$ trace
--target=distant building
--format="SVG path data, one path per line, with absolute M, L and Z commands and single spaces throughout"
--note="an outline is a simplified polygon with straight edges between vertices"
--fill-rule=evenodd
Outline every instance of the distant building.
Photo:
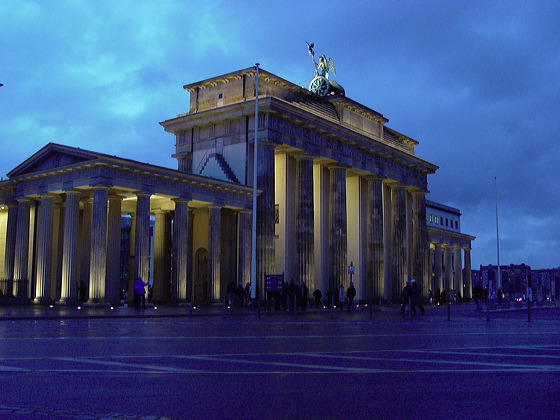
M 430 245 L 431 283 L 433 292 L 453 290 L 462 297 L 468 299 L 472 297 L 471 262 L 471 243 L 476 237 L 461 233 L 460 210 L 446 205 L 427 200 L 426 205 L 428 240 Z
M 505 298 L 511 300 L 515 300 L 526 299 L 527 292 L 527 288 L 530 278 L 533 299 L 538 301 L 547 300 L 558 300 L 560 289 L 560 268 L 532 270 L 530 266 L 524 264 L 516 265 L 512 264 L 510 265 L 500 265 L 500 279 L 499 286 Z M 472 270 L 473 280 L 473 286 L 480 283 L 485 289 L 488 285 L 489 280 L 497 279 L 498 275 L 498 265 L 481 266 L 479 270 Z

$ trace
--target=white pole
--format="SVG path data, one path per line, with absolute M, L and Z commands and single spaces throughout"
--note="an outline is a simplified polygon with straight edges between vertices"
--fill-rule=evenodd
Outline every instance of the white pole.
M 251 267 L 251 298 L 254 302 L 256 298 L 256 289 L 257 285 L 256 272 L 256 242 L 257 234 L 256 236 L 257 222 L 257 192 L 258 158 L 257 154 L 258 144 L 258 99 L 259 93 L 258 89 L 259 63 L 255 63 L 256 70 L 255 79 L 255 115 L 254 132 L 253 181 L 253 199 L 252 222 L 252 239 L 251 246 L 252 244 Z
M 501 282 L 500 259 L 499 236 L 498 213 L 498 203 L 497 184 L 497 180 L 495 176 L 495 190 L 496 212 L 496 227 L 497 249 L 497 260 L 498 268 L 497 273 L 496 290 L 501 290 Z

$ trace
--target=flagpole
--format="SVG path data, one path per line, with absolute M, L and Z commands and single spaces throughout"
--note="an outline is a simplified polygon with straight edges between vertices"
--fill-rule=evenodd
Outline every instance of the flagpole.
M 501 290 L 501 279 L 500 262 L 500 258 L 499 235 L 498 212 L 498 202 L 497 183 L 497 179 L 495 175 L 495 191 L 496 213 L 496 228 L 497 250 L 497 260 L 498 268 L 497 273 L 496 290 Z
M 258 88 L 259 68 L 260 63 L 256 63 L 255 66 L 256 71 L 255 78 L 255 106 L 254 139 L 253 162 L 253 198 L 252 221 L 251 264 L 251 299 L 253 303 L 257 296 L 256 293 L 257 282 L 256 275 L 256 242 L 257 234 L 256 236 L 257 222 L 257 194 L 258 156 L 257 152 L 258 148 L 258 102 L 259 92 Z

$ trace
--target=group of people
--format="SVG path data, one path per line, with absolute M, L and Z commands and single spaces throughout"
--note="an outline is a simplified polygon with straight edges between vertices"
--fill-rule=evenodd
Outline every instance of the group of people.
M 240 282 L 236 285 L 232 280 L 227 287 L 227 305 L 232 308 L 236 306 L 240 309 L 247 307 L 251 307 L 251 285 L 249 281 L 244 288 Z M 257 295 L 258 293 L 258 287 L 257 289 Z
M 354 311 L 356 310 L 354 302 L 354 299 L 356 295 L 356 290 L 353 282 L 351 280 L 349 287 L 345 290 L 342 284 L 334 291 L 330 289 L 327 292 L 327 307 L 331 308 L 332 307 L 337 308 L 342 312 L 346 306 L 347 311 Z
M 417 307 L 423 316 L 425 314 L 425 310 L 422 303 L 421 289 L 415 279 L 410 280 L 412 281 L 407 281 L 406 284 L 401 293 L 401 314 L 404 315 L 409 307 L 410 309 L 410 314 L 417 314 Z

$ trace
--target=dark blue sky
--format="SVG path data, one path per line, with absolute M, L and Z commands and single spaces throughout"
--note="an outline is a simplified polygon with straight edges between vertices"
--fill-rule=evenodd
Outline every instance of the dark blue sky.
M 262 68 L 301 86 L 307 86 L 314 73 L 304 40 L 315 43 L 315 52 L 333 58 L 337 71 L 336 80 L 345 88 L 347 96 L 383 114 L 389 121 L 388 126 L 419 141 L 416 154 L 441 168 L 429 178 L 430 199 L 462 210 L 462 231 L 477 237 L 473 244 L 473 268 L 497 262 L 494 176 L 497 180 L 501 264 L 528 264 L 535 268 L 560 267 L 560 174 L 556 167 L 560 159 L 560 1 L 364 1 L 348 2 L 296 1 L 274 2 L 234 1 L 78 1 L 45 1 L 3 0 L 0 4 L 0 90 L 0 175 L 4 175 L 47 143 L 56 142 L 174 168 L 174 136 L 164 133 L 158 123 L 188 110 L 188 93 L 182 90 L 182 85 L 261 63 Z

